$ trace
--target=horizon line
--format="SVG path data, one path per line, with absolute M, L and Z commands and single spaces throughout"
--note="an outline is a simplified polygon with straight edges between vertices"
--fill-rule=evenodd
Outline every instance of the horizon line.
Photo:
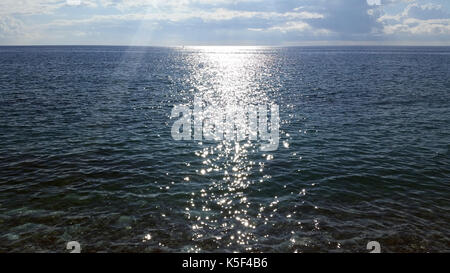
M 358 47 L 450 47 L 450 43 L 448 44 L 342 44 L 336 43 L 338 44 L 305 44 L 277 45 L 271 45 L 257 44 L 253 45 L 245 44 L 216 44 L 206 45 L 202 44 L 194 45 L 196 44 L 176 45 L 159 45 L 125 44 L 3 44 L 5 45 L 0 44 L 0 47 L 50 47 L 50 46 L 54 47 L 61 46 L 61 47 L 68 46 L 81 46 L 90 47 L 88 46 L 107 47 L 109 46 L 114 47 L 163 47 L 172 48 L 187 47 L 185 48 L 194 47 L 265 47 L 269 48 L 292 47 Z

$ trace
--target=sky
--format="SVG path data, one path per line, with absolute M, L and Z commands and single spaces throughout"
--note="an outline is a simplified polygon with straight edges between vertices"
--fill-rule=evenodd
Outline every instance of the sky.
M 273 45 L 277 46 L 290 45 L 450 45 L 450 0 L 445 0 L 0 0 L 0 45 L 150 45 L 159 46 L 202 45 Z

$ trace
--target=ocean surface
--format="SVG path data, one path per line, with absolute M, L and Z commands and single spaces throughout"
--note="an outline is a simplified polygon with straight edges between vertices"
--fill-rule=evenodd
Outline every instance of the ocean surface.
M 66 242 L 79 241 L 83 252 L 368 252 L 366 246 L 369 241 L 379 241 L 382 252 L 450 252 L 450 47 L 183 47 L 175 48 L 137 47 L 40 47 L 0 47 L 0 252 L 66 252 Z M 237 103 L 244 105 L 263 104 L 280 106 L 280 143 L 277 151 L 261 152 L 260 141 L 175 141 L 171 135 L 173 107 L 178 104 L 191 105 L 196 95 L 217 107 L 217 113 Z

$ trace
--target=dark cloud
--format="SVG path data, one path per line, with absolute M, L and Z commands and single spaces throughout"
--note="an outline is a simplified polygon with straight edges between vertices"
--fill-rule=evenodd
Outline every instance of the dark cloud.
M 379 22 L 377 22 L 378 13 L 375 7 L 368 5 L 366 0 L 331 0 L 321 4 L 325 17 L 322 19 L 318 19 L 310 20 L 310 24 L 315 27 L 327 29 L 338 33 L 347 34 L 366 34 L 371 33 L 374 29 L 382 27 Z

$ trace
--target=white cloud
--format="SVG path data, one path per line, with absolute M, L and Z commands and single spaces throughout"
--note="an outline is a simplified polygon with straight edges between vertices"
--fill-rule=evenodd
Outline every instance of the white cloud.
M 331 33 L 332 32 L 325 29 L 316 29 L 307 23 L 303 21 L 290 21 L 283 24 L 270 27 L 266 29 L 251 29 L 249 30 L 259 31 L 280 32 L 284 33 L 293 32 L 300 33 L 309 32 L 307 33 L 314 35 L 312 36 L 326 35 Z
M 393 35 L 397 34 L 424 35 L 450 35 L 450 19 L 437 19 L 423 20 L 412 18 L 409 18 L 398 24 L 390 25 L 385 26 L 384 31 L 386 34 Z
M 12 44 L 25 42 L 30 41 L 36 39 L 39 35 L 32 27 L 28 26 L 18 19 L 12 16 L 0 16 L 0 44 Z
M 114 7 L 122 11 L 125 11 L 138 8 L 143 9 L 155 9 L 153 10 L 170 9 L 185 10 L 188 8 L 192 8 L 198 5 L 207 5 L 213 7 L 223 6 L 227 4 L 248 3 L 254 2 L 255 3 L 260 2 L 260 0 L 98 0 L 99 4 L 105 7 Z
M 432 19 L 447 18 L 449 17 L 449 13 L 445 11 L 441 5 L 438 5 L 429 3 L 424 5 L 420 5 L 416 3 L 407 6 L 403 13 L 404 17 L 409 17 L 421 19 Z
M 0 17 L 0 36 L 3 37 L 20 34 L 22 32 L 23 28 L 23 23 L 13 17 L 9 16 L 4 16 Z
M 0 15 L 28 14 L 48 14 L 56 10 L 61 7 L 66 5 L 66 1 L 56 0 L 19 0 L 21 1 L 15 0 L 1 0 L 0 5 Z
M 249 19 L 256 18 L 269 20 L 278 19 L 288 20 L 299 19 L 318 19 L 323 18 L 322 14 L 310 12 L 288 12 L 284 13 L 272 12 L 263 12 L 241 11 L 220 8 L 211 11 L 197 10 L 189 12 L 167 12 L 145 13 L 124 14 L 110 15 L 99 15 L 91 17 L 87 19 L 71 20 L 66 19 L 53 21 L 50 25 L 55 26 L 64 26 L 86 24 L 97 22 L 122 21 L 140 21 L 144 20 L 155 21 L 172 21 L 176 22 L 191 19 L 201 19 L 206 22 L 230 20 L 235 19 Z
M 420 5 L 416 3 L 411 3 L 402 12 L 394 15 L 385 15 L 379 18 L 380 22 L 384 23 L 384 27 L 383 30 L 385 34 L 392 35 L 402 35 L 406 34 L 411 36 L 416 35 L 430 35 L 437 36 L 439 35 L 444 37 L 450 34 L 450 19 L 449 13 L 445 11 L 441 5 L 431 4 L 431 3 Z

